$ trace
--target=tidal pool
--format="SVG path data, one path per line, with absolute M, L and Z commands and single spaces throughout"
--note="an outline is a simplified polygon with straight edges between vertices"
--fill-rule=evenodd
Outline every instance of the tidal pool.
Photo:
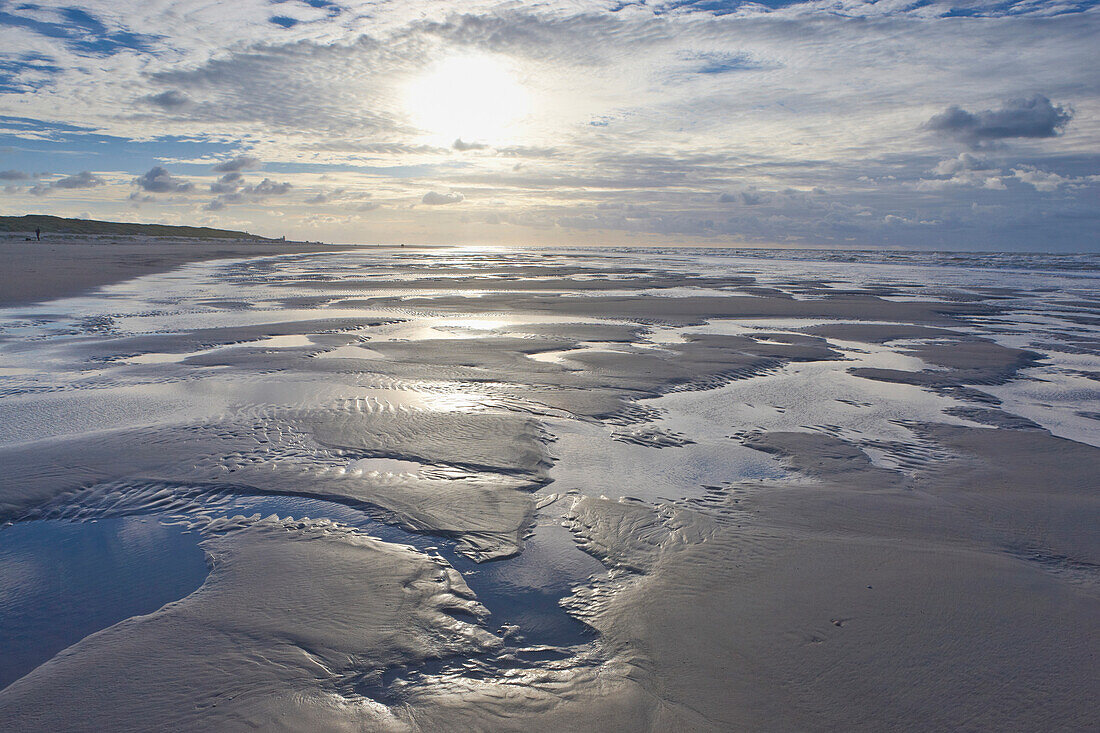
M 3 631 L 4 648 L 0 658 L 0 687 L 5 687 L 78 640 L 130 617 L 151 612 L 196 590 L 209 572 L 198 533 L 161 523 L 156 516 L 129 516 L 79 522 L 44 520 L 22 522 L 0 529 L 0 627 Z

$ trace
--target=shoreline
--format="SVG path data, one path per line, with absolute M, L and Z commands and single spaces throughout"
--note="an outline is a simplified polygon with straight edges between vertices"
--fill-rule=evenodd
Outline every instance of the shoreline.
M 209 260 L 321 252 L 335 252 L 361 249 L 371 245 L 331 245 L 307 242 L 278 242 L 247 240 L 214 240 L 112 236 L 52 235 L 48 240 L 27 242 L 22 234 L 0 238 L 0 262 L 4 263 L 0 277 L 0 308 L 20 307 L 60 298 L 77 296 L 107 286 L 145 275 L 170 271 L 185 264 Z

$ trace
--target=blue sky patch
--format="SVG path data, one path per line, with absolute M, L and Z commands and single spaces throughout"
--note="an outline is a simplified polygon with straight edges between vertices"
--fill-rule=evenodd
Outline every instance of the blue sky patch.
M 25 29 L 46 37 L 62 40 L 71 50 L 82 55 L 99 56 L 108 56 L 127 50 L 148 52 L 156 41 L 154 37 L 121 30 L 112 30 L 88 12 L 76 7 L 50 8 L 28 3 L 17 5 L 0 1 L 0 26 L 16 27 Z M 44 13 L 55 16 L 56 20 L 43 20 L 40 15 Z M 8 49 L 8 51 L 32 51 L 32 49 Z M 31 10 L 36 16 L 21 14 Z
M 680 58 L 687 62 L 692 72 L 703 74 L 719 74 L 731 72 L 758 69 L 763 67 L 748 54 L 732 53 L 692 52 L 680 53 Z
M 70 174 L 86 170 L 100 171 L 119 170 L 138 171 L 147 169 L 165 160 L 226 157 L 240 148 L 239 143 L 222 143 L 171 136 L 144 141 L 135 141 L 119 137 L 94 133 L 78 127 L 12 117 L 0 117 L 0 170 L 45 171 Z M 49 132 L 50 139 L 31 138 L 19 134 L 19 130 Z
M 0 59 L 0 93 L 18 93 L 34 91 L 48 85 L 48 77 L 63 72 L 62 68 L 54 64 L 52 59 L 48 57 L 34 54 L 25 54 L 9 59 Z

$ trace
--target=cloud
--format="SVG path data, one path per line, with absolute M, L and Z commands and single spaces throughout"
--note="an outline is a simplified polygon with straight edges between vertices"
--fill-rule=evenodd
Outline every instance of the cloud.
M 1042 170 L 1034 166 L 1026 165 L 1013 169 L 1013 176 L 1020 181 L 1031 186 L 1041 192 L 1052 192 L 1064 187 L 1071 189 L 1077 189 L 1092 183 L 1100 182 L 1100 174 L 1081 176 L 1062 175 L 1052 172 Z
M 212 170 L 216 172 L 237 172 L 252 169 L 259 167 L 260 163 L 259 159 L 250 155 L 242 155 L 213 166 Z
M 438 193 L 434 191 L 430 191 L 425 193 L 421 200 L 423 204 L 432 205 L 443 205 L 457 203 L 463 201 L 465 197 L 460 193 L 456 192 L 448 193 Z
M 210 187 L 211 192 L 219 194 L 234 192 L 243 185 L 243 177 L 240 172 L 235 171 L 227 173 L 219 178 L 216 182 L 212 183 Z
M 521 146 L 507 146 L 496 149 L 497 154 L 503 157 L 518 158 L 552 158 L 557 156 L 559 151 L 553 147 Z
M 265 198 L 269 196 L 277 196 L 284 195 L 289 192 L 293 185 L 288 182 L 276 182 L 268 178 L 264 178 L 260 183 L 243 187 L 242 192 L 247 195 L 257 198 Z
M 340 201 L 359 200 L 372 197 L 370 192 L 349 190 L 343 187 L 339 187 L 331 190 L 322 190 L 313 196 L 306 199 L 305 202 L 312 204 L 323 204 Z
M 195 186 L 190 182 L 174 177 L 164 168 L 160 166 L 155 166 L 143 175 L 133 179 L 133 183 L 143 190 L 152 193 L 184 193 L 192 190 Z
M 55 42 L 57 48 L 76 53 L 81 56 L 91 56 L 103 59 L 128 51 L 146 51 L 152 47 L 156 39 L 150 36 L 114 27 L 107 16 L 99 17 L 77 6 L 53 8 L 32 3 L 21 3 L 14 5 L 5 3 L 0 24 L 10 28 L 18 28 Z
M 1073 111 L 1066 107 L 1055 105 L 1046 97 L 1037 94 L 1031 97 L 1007 100 L 1000 110 L 988 110 L 972 113 L 954 105 L 947 108 L 944 112 L 934 116 L 924 125 L 928 129 L 958 139 L 974 147 L 978 147 L 999 140 L 1015 138 L 1048 138 L 1058 136 L 1073 117 Z
M 769 197 L 764 193 L 752 189 L 734 193 L 729 192 L 723 193 L 719 196 L 719 203 L 739 203 L 748 206 L 758 206 L 768 201 Z
M 762 65 L 746 54 L 742 53 L 714 52 L 702 52 L 691 50 L 683 50 L 676 55 L 685 62 L 688 72 L 702 74 L 722 74 L 730 72 L 760 69 Z
M 106 181 L 100 177 L 88 171 L 82 171 L 74 175 L 67 176 L 52 182 L 39 183 L 27 189 L 27 193 L 34 196 L 44 196 L 58 189 L 70 190 L 75 189 L 87 189 L 105 185 Z M 0 180 L 26 180 L 34 177 L 20 171 L 5 171 L 0 174 Z
M 1047 192 L 1055 191 L 1063 185 L 1071 181 L 1057 174 L 1051 172 L 1043 171 L 1033 167 L 1028 166 L 1023 168 L 1013 170 L 1013 176 L 1022 182 L 1032 186 L 1038 191 Z
M 141 101 L 169 110 L 179 109 L 188 105 L 191 101 L 189 97 L 183 93 L 175 89 L 171 89 L 157 94 L 147 95 L 140 98 Z
M 475 150 L 480 150 L 485 149 L 489 146 L 481 143 L 471 142 L 465 142 L 460 138 L 458 138 L 453 142 L 452 147 L 456 150 L 462 151 Z
M 944 190 L 956 186 L 983 188 L 991 190 L 1004 190 L 1006 187 L 1001 177 L 1002 171 L 987 161 L 969 153 L 963 153 L 956 157 L 942 160 L 930 171 L 941 178 L 933 179 L 921 179 L 917 184 L 917 189 L 928 191 Z
M 105 184 L 104 180 L 98 176 L 93 174 L 88 171 L 83 171 L 77 174 L 60 179 L 51 183 L 51 187 L 66 189 L 81 189 L 97 187 Z
M 208 211 L 216 211 L 224 209 L 228 205 L 234 204 L 259 202 L 269 197 L 286 195 L 293 187 L 290 182 L 277 182 L 269 178 L 265 178 L 257 184 L 247 184 L 239 171 L 232 171 L 224 175 L 209 187 L 211 192 L 219 194 L 202 208 Z
M 946 176 L 952 176 L 963 172 L 992 170 L 994 167 L 982 159 L 969 153 L 962 153 L 955 158 L 951 158 L 940 161 L 934 168 L 932 172 L 937 175 Z

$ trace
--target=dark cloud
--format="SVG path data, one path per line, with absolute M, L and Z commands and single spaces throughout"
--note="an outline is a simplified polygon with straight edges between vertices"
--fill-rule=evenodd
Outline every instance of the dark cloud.
M 485 149 L 489 146 L 481 143 L 471 142 L 466 142 L 459 138 L 454 141 L 452 147 L 456 150 L 462 151 L 473 150 L 480 150 Z
M 552 158 L 557 156 L 558 152 L 556 148 L 548 147 L 516 146 L 509 146 L 496 149 L 497 154 L 503 157 L 526 158 Z
M 245 186 L 242 190 L 244 194 L 259 198 L 284 195 L 289 192 L 292 186 L 289 182 L 276 182 L 268 178 L 264 178 L 259 184 Z
M 927 129 L 959 139 L 974 147 L 1004 139 L 1017 138 L 1049 138 L 1060 134 L 1073 116 L 1073 111 L 1069 108 L 1053 104 L 1047 97 L 1037 94 L 1031 97 L 1007 100 L 1001 109 L 980 111 L 973 114 L 953 104 L 942 113 L 934 116 L 924 125 Z
M 216 182 L 212 183 L 210 187 L 212 193 L 221 194 L 234 192 L 243 185 L 243 177 L 240 172 L 235 171 L 227 173 L 219 178 Z
M 51 183 L 51 187 L 66 189 L 76 189 L 91 188 L 104 185 L 105 181 L 101 178 L 87 171 L 83 171 L 77 174 L 60 179 Z
M 211 185 L 211 191 L 219 195 L 203 207 L 206 211 L 216 211 L 224 209 L 227 205 L 251 202 L 257 202 L 271 196 L 280 196 L 289 193 L 293 186 L 288 182 L 277 182 L 267 178 L 256 184 L 246 184 L 241 173 L 234 171 L 223 176 L 216 182 Z
M 724 193 L 719 196 L 719 203 L 739 203 L 748 206 L 755 206 L 765 203 L 769 198 L 760 192 L 753 190 L 747 190 L 734 193 Z
M 187 106 L 190 102 L 189 97 L 175 89 L 162 92 L 158 94 L 141 97 L 141 101 L 155 105 L 168 110 L 177 109 Z
M 105 185 L 106 181 L 89 171 L 82 171 L 80 173 L 62 178 L 55 181 L 44 183 L 39 183 L 27 189 L 27 193 L 36 196 L 44 196 L 58 189 L 85 189 Z M 5 171 L 0 174 L 0 180 L 25 180 L 36 177 L 20 171 Z
M 212 170 L 216 172 L 234 172 L 251 169 L 258 167 L 260 163 L 259 159 L 253 156 L 247 155 L 242 155 L 213 166 Z
M 173 176 L 161 166 L 156 166 L 138 178 L 133 179 L 133 183 L 143 190 L 152 193 L 181 193 L 191 191 L 194 187 L 192 183 Z
M 465 197 L 460 193 L 454 192 L 446 194 L 430 191 L 422 196 L 422 203 L 429 205 L 443 205 L 461 202 Z
M 615 202 L 601 202 L 596 205 L 597 217 L 604 221 L 622 221 L 630 219 L 648 219 L 654 215 L 645 207 L 640 205 Z

